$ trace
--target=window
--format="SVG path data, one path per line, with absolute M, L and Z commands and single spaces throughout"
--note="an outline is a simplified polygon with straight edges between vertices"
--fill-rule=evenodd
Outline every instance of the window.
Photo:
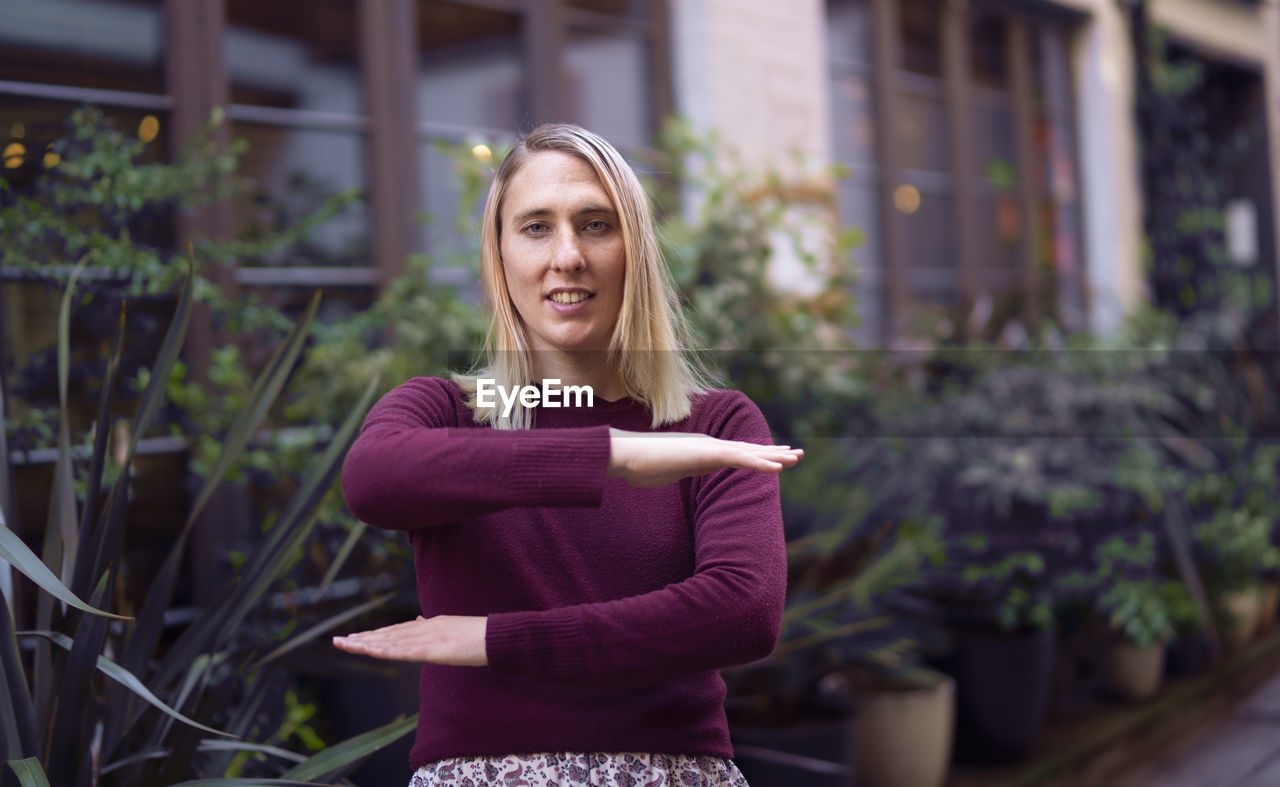
M 524 58 L 525 21 L 519 11 L 479 7 L 440 0 L 418 0 L 418 71 L 414 90 L 417 107 L 416 132 L 424 209 L 421 219 L 421 250 L 430 252 L 434 261 L 433 274 L 446 281 L 467 285 L 472 277 L 467 265 L 478 236 L 478 226 L 457 226 L 457 222 L 468 218 L 465 205 L 460 218 L 461 186 L 450 151 L 490 160 L 494 152 L 484 143 L 511 140 L 529 112 L 527 104 L 528 88 Z M 473 219 L 481 206 L 471 204 Z
M 416 108 L 416 138 L 423 210 L 418 249 L 432 254 L 434 277 L 457 284 L 471 280 L 464 257 L 473 263 L 477 231 L 466 219 L 477 219 L 481 205 L 463 206 L 463 216 L 457 216 L 462 196 L 454 172 L 459 164 L 452 156 L 475 156 L 485 161 L 493 153 L 487 143 L 508 144 L 519 134 L 545 121 L 577 122 L 603 135 L 624 151 L 647 149 L 667 108 L 662 0 L 555 0 L 551 2 L 518 2 L 514 0 L 415 0 L 417 68 L 413 91 Z
M 325 223 L 305 242 L 259 259 L 245 259 L 221 282 L 226 286 L 367 288 L 353 303 L 364 302 L 401 269 L 406 254 L 425 250 L 441 261 L 472 248 L 453 225 L 460 194 L 453 161 L 439 151 L 440 142 L 474 148 L 482 140 L 508 141 L 543 120 L 577 121 L 604 133 L 626 151 L 646 148 L 670 105 L 665 34 L 665 0 L 315 0 L 299 15 L 297 5 L 279 0 L 44 0 L 7 7 L 0 31 L 0 127 L 6 179 L 16 184 L 43 165 L 46 144 L 66 110 L 89 100 L 125 126 L 154 138 L 153 155 L 165 158 L 219 106 L 226 107 L 230 135 L 250 141 L 243 170 L 261 186 L 255 199 L 194 217 L 175 216 L 161 245 L 182 246 L 186 235 L 228 236 L 260 227 L 289 227 L 326 195 L 349 190 L 365 200 Z M 455 283 L 470 278 L 461 268 L 453 270 Z
M 262 228 L 290 228 L 330 196 L 349 190 L 367 200 L 366 151 L 369 125 L 357 49 L 357 12 L 355 0 L 325 0 L 311 4 L 303 16 L 284 4 L 248 0 L 227 0 L 223 50 L 230 101 L 231 134 L 250 143 L 241 171 L 259 185 L 252 201 L 237 203 L 234 234 Z M 243 265 L 269 268 L 292 267 L 308 269 L 303 278 L 308 285 L 317 281 L 314 268 L 368 268 L 371 264 L 368 202 L 346 210 L 314 229 L 306 241 L 264 259 L 239 261 Z M 289 272 L 240 269 L 237 281 L 252 284 L 286 283 L 296 280 Z
M 1007 10 L 1005 5 L 924 0 L 829 0 L 827 6 L 834 154 L 852 173 L 840 186 L 842 222 L 865 230 L 867 242 L 855 252 L 864 322 L 862 341 L 873 344 L 917 331 L 961 338 L 964 321 L 976 310 L 991 317 L 982 338 L 992 338 L 1011 319 L 1031 324 L 1048 315 L 1069 328 L 1082 326 L 1083 304 L 1071 99 L 1062 22 Z M 877 39 L 873 30 L 891 31 Z

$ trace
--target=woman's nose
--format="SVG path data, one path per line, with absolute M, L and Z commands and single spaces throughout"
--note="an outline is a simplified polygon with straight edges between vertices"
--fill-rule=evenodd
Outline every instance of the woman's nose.
M 575 233 L 569 232 L 559 233 L 554 250 L 552 262 L 553 268 L 558 271 L 577 271 L 585 266 L 585 259 L 582 252 L 580 240 Z

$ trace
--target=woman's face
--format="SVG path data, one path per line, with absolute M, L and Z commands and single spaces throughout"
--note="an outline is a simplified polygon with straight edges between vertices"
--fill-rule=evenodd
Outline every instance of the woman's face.
M 556 151 L 533 153 L 508 183 L 501 214 L 500 256 L 510 297 L 525 327 L 532 351 L 606 350 L 622 304 L 625 264 L 623 237 L 617 213 L 591 165 L 576 156 Z

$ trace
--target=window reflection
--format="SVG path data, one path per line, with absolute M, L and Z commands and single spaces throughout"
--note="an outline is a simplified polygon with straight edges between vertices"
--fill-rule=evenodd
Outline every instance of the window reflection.
M 651 113 L 652 103 L 647 95 L 649 66 L 648 42 L 644 36 L 624 33 L 570 29 L 568 36 L 564 65 L 565 74 L 563 103 L 569 120 L 597 132 L 622 150 L 636 150 L 649 146 L 653 122 Z
M 828 57 L 832 63 L 845 63 L 868 64 L 872 62 L 870 21 L 870 14 L 865 0 L 830 0 L 828 4 L 827 27 L 827 45 Z
M 233 135 L 250 143 L 240 170 L 254 181 L 259 191 L 250 199 L 236 202 L 237 218 L 241 231 L 251 237 L 295 227 L 303 218 L 317 210 L 331 196 L 347 190 L 363 191 L 366 180 L 365 157 L 366 135 L 360 133 L 283 127 L 238 121 L 231 126 Z M 309 231 L 306 238 L 266 258 L 241 260 L 245 264 L 273 265 L 369 267 L 369 225 L 366 205 L 353 205 Z
M 418 0 L 418 42 L 420 55 L 416 96 L 419 122 L 482 129 L 496 129 L 514 132 L 524 111 L 523 99 L 526 89 L 522 56 L 521 21 L 517 14 L 438 0 Z
M 936 0 L 901 0 L 899 8 L 902 36 L 902 67 L 908 72 L 931 77 L 942 77 L 941 4 Z
M 232 103 L 289 109 L 352 114 L 364 113 L 356 47 L 357 20 L 353 0 L 311 0 L 303 13 L 295 4 L 270 3 L 259 0 L 228 0 L 224 52 Z
M 160 0 L 136 0 L 130 3 L 114 0 L 41 0 L 37 2 L 9 2 L 4 4 L 0 26 L 0 80 L 26 82 L 156 94 L 165 93 L 162 7 Z

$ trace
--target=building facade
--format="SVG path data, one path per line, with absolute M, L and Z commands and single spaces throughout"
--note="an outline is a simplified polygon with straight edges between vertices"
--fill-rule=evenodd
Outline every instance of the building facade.
M 0 35 L 0 120 L 6 177 L 34 169 L 68 109 L 89 100 L 152 144 L 150 155 L 164 161 L 221 106 L 228 120 L 221 133 L 250 140 L 245 172 L 261 184 L 261 198 L 249 206 L 215 206 L 180 221 L 174 238 L 230 235 L 264 212 L 283 222 L 320 194 L 352 189 L 366 196 L 363 206 L 329 221 L 305 249 L 243 264 L 221 275 L 226 289 L 306 290 L 319 284 L 356 309 L 404 269 L 406 254 L 425 251 L 446 260 L 457 239 L 448 220 L 457 205 L 457 184 L 438 144 L 506 140 L 544 119 L 583 122 L 632 152 L 646 147 L 672 111 L 718 133 L 750 162 L 787 169 L 799 153 L 813 165 L 842 163 L 850 174 L 835 184 L 840 222 L 864 230 L 866 241 L 845 263 L 858 271 L 864 342 L 876 346 L 978 313 L 993 324 L 1054 319 L 1067 329 L 1112 330 L 1129 307 L 1145 298 L 1139 137 L 1134 113 L 1135 49 L 1130 3 L 1120 0 L 324 0 L 304 4 L 271 0 L 5 0 Z M 1275 267 L 1280 113 L 1280 14 L 1275 3 L 1238 0 L 1150 0 L 1150 14 L 1184 47 L 1233 80 L 1235 104 L 1251 106 L 1264 131 L 1248 161 L 1253 178 L 1234 198 L 1244 264 Z M 41 332 L 14 316 L 9 337 Z M 436 264 L 442 280 L 459 282 L 463 271 Z M 10 287 L 6 311 L 15 316 L 24 308 Z
M 1110 332 L 1132 306 L 1145 300 L 1141 164 L 1135 98 L 1137 56 L 1131 2 L 1108 0 L 676 0 L 671 8 L 676 108 L 705 127 L 715 127 L 756 161 L 786 167 L 797 149 L 816 162 L 840 162 L 852 173 L 837 186 L 841 222 L 865 229 L 867 241 L 850 262 L 860 273 L 859 293 L 868 343 L 886 345 L 903 335 L 934 331 L 932 321 L 982 315 L 1031 323 L 1048 316 L 1066 328 Z M 1241 221 L 1228 220 L 1228 245 L 1240 249 L 1235 262 L 1274 269 L 1280 209 L 1273 193 L 1280 174 L 1280 16 L 1276 3 L 1232 0 L 1150 0 L 1150 23 L 1205 65 L 1209 81 L 1225 85 L 1232 110 L 1247 114 L 1232 125 L 1257 129 L 1243 158 L 1252 177 L 1233 177 L 1223 206 Z

